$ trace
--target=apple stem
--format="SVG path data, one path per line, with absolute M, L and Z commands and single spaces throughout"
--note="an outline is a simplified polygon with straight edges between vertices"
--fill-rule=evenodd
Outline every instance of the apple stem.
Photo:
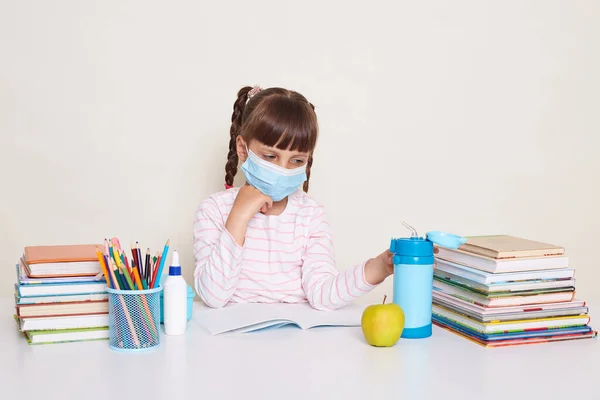
M 388 295 L 384 295 L 383 302 L 384 305 L 387 297 L 387 296 Z

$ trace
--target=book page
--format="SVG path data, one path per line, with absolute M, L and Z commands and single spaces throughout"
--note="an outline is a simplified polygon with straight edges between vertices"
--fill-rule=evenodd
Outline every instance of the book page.
M 308 303 L 292 304 L 279 303 L 275 304 L 255 303 L 244 304 L 231 303 L 220 309 L 213 309 L 205 306 L 198 310 L 197 315 L 194 319 L 199 324 L 208 332 L 214 335 L 230 332 L 242 333 L 265 328 L 273 325 L 278 327 L 284 324 L 294 324 L 303 329 L 308 329 L 318 326 L 360 326 L 362 314 L 364 307 L 352 304 L 334 311 L 320 311 L 313 308 Z

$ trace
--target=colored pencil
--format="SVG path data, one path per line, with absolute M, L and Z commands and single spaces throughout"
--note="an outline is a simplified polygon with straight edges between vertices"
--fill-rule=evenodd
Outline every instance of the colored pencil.
M 139 263 L 136 263 L 134 267 L 134 273 L 137 274 L 136 278 L 136 283 L 140 284 L 139 285 L 139 290 L 144 290 L 148 289 L 148 287 L 146 281 L 143 277 L 142 270 L 140 267 Z M 137 281 L 138 276 L 139 278 L 139 282 L 137 282 Z
M 127 258 L 122 250 L 119 250 L 119 256 L 123 265 L 125 266 L 127 272 L 133 281 L 133 272 L 130 267 L 128 256 Z
M 160 262 L 157 273 L 153 279 L 152 286 L 152 288 L 156 287 L 157 282 L 156 281 L 158 278 L 158 285 L 160 285 L 160 281 L 164 266 L 167 257 L 170 244 L 170 238 L 166 243 L 164 247 L 163 252 L 161 256 Z
M 116 278 L 109 262 L 108 258 L 106 254 L 103 254 L 103 258 L 111 279 L 111 287 L 114 289 L 118 288 L 117 287 L 117 283 Z
M 133 269 L 135 280 L 138 290 L 143 290 L 143 286 L 141 280 L 137 266 L 136 265 Z
M 161 261 L 161 257 L 162 256 L 158 255 L 157 259 L 153 273 L 153 275 L 151 283 L 151 288 L 155 288 L 156 280 L 159 267 Z M 159 281 L 160 283 L 160 280 Z
M 136 242 L 136 247 L 135 247 L 137 263 L 138 267 L 140 270 L 141 275 L 140 278 L 142 278 L 145 276 L 145 272 L 143 264 L 141 257 L 141 254 L 138 242 Z
M 132 259 L 132 266 L 139 265 L 138 262 L 137 257 L 137 253 L 136 253 L 134 245 L 132 243 L 131 247 Z
M 152 268 L 150 279 L 149 277 L 150 287 L 151 287 L 152 280 L 155 274 L 156 270 L 157 263 L 158 259 L 158 251 L 155 256 L 152 257 L 151 270 Z
M 112 244 L 113 243 L 109 243 L 109 258 L 113 259 L 118 268 L 119 265 L 116 258 L 115 258 L 114 254 L 114 250 Z
M 134 326 L 129 311 L 125 302 L 122 296 L 118 296 L 120 300 L 130 331 L 130 332 L 133 337 L 134 342 L 135 346 L 139 348 L 140 347 L 140 343 Z
M 121 286 L 121 290 L 131 290 L 131 289 L 128 284 L 122 271 L 117 266 L 117 271 L 119 275 L 118 276 L 119 281 L 120 279 Z
M 148 328 L 148 323 L 149 325 L 151 319 L 150 316 L 149 309 L 145 295 L 141 295 L 141 302 L 139 297 L 136 297 L 136 301 L 138 305 L 138 310 L 137 314 L 141 314 L 146 321 L 143 325 L 144 325 L 144 329 L 146 333 L 146 337 L 154 339 L 154 335 L 151 334 Z M 136 265 L 132 265 L 132 272 L 135 283 L 139 290 L 143 290 L 143 286 L 140 278 L 139 271 Z M 146 312 L 141 311 L 143 306 Z
M 146 252 L 145 263 L 145 267 L 144 267 L 146 275 L 145 277 L 148 285 L 149 284 L 150 284 L 151 271 L 150 268 L 150 249 L 148 248 Z
M 116 286 L 115 289 L 120 290 L 124 290 L 125 286 L 123 282 L 122 277 L 113 259 L 110 259 L 110 263 L 111 269 L 112 270 L 115 277 L 115 282 Z
M 104 276 L 107 283 L 108 287 L 111 287 L 111 283 L 110 276 L 108 272 L 107 267 L 104 262 L 104 258 L 100 250 L 98 248 L 96 252 L 96 253 Z
M 105 253 L 104 252 L 105 257 L 109 257 L 110 255 L 108 241 L 105 237 L 104 241 Z
M 108 269 L 111 277 L 113 287 L 111 288 L 118 290 L 120 290 L 120 287 L 118 281 L 116 277 L 113 269 L 109 265 Z
M 132 277 L 127 267 L 126 266 L 122 266 L 123 276 L 124 274 L 125 280 L 126 280 L 130 290 L 134 290 L 134 286 Z

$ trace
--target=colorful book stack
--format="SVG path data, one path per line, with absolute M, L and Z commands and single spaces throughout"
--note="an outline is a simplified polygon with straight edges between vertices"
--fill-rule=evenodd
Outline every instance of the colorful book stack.
M 29 344 L 41 344 L 108 339 L 108 300 L 107 287 L 96 252 L 98 245 L 81 245 L 31 246 L 25 248 L 21 258 L 16 266 L 17 282 L 15 286 L 15 316 L 19 329 L 25 336 Z
M 575 297 L 575 270 L 569 266 L 569 258 L 562 247 L 506 235 L 468 237 L 466 243 L 455 250 L 439 247 L 436 258 L 437 264 L 434 274 L 432 316 L 434 324 L 486 347 L 495 347 L 580 339 L 597 337 L 597 332 L 591 328 L 586 302 Z

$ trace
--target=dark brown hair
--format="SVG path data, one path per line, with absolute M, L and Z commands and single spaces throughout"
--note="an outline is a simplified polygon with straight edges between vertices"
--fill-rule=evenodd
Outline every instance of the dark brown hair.
M 237 170 L 239 161 L 236 149 L 236 138 L 241 135 L 248 144 L 253 138 L 268 146 L 282 149 L 309 153 L 306 168 L 307 179 L 304 183 L 303 191 L 308 192 L 310 171 L 313 161 L 313 152 L 316 146 L 318 131 L 317 120 L 313 105 L 302 95 L 296 92 L 281 88 L 270 88 L 261 90 L 248 101 L 248 95 L 253 87 L 246 86 L 239 90 L 237 99 L 234 104 L 231 121 L 229 149 L 225 169 L 226 173 L 225 178 L 226 185 L 232 186 Z

